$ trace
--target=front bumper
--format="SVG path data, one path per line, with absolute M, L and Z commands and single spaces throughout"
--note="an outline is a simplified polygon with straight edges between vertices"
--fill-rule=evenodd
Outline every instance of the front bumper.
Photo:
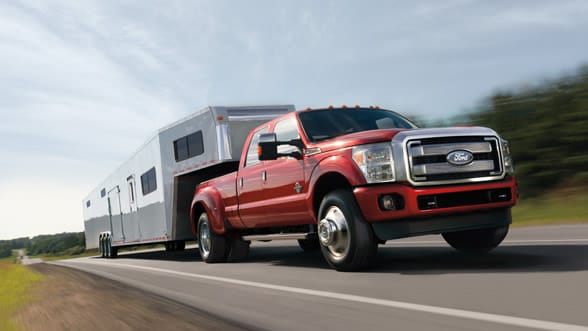
M 515 205 L 517 197 L 516 178 L 507 176 L 504 180 L 491 182 L 459 185 L 428 187 L 413 187 L 408 185 L 395 183 L 384 185 L 376 185 L 357 187 L 353 191 L 361 211 L 366 221 L 376 226 L 380 223 L 394 223 L 419 222 L 426 219 L 439 218 L 445 218 L 451 215 L 465 215 L 473 213 L 483 215 L 495 210 L 505 210 Z M 388 211 L 382 209 L 378 200 L 384 195 L 393 195 L 401 197 L 401 209 Z M 508 216 L 500 216 L 507 219 L 510 224 L 510 212 Z M 500 198 L 494 196 L 500 192 Z

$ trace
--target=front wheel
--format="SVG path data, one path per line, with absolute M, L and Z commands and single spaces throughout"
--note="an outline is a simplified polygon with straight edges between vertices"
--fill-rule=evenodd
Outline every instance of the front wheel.
M 373 264 L 377 251 L 377 241 L 372 228 L 364 219 L 352 193 L 347 190 L 338 190 L 327 194 L 322 201 L 319 210 L 319 214 L 318 235 L 322 253 L 329 264 L 338 271 L 354 271 L 366 268 Z
M 200 255 L 203 261 L 207 263 L 226 262 L 228 250 L 227 247 L 227 242 L 225 237 L 221 235 L 215 234 L 212 230 L 206 213 L 202 213 L 199 218 L 197 227 L 198 233 L 198 246 Z
M 505 238 L 508 232 L 509 225 L 500 227 L 487 229 L 482 229 L 443 233 L 442 235 L 446 242 L 454 248 L 459 251 L 470 254 L 483 254 L 488 252 L 497 247 Z

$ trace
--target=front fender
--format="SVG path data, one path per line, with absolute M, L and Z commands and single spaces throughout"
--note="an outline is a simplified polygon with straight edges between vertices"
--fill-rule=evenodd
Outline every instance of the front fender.
M 220 194 L 214 187 L 209 186 L 196 191 L 192 202 L 190 214 L 191 214 L 192 230 L 195 235 L 197 234 L 197 224 L 199 216 L 194 214 L 195 206 L 200 205 L 203 207 L 208 216 L 212 231 L 217 234 L 223 234 L 225 231 L 224 219 L 225 219 L 225 207 Z
M 337 174 L 344 178 L 351 187 L 354 187 L 366 184 L 365 178 L 360 170 L 352 160 L 343 156 L 335 155 L 326 158 L 320 161 L 312 170 L 309 180 L 309 194 L 307 198 L 307 203 L 309 210 L 313 210 L 313 206 L 314 196 L 316 193 L 317 182 L 324 176 L 330 174 Z

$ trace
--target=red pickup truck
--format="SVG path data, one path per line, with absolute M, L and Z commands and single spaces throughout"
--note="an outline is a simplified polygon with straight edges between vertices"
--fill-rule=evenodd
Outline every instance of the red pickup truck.
M 500 244 L 507 234 L 511 219 L 510 208 L 516 203 L 517 191 L 513 165 L 507 142 L 491 129 L 481 127 L 419 128 L 398 113 L 374 107 L 331 108 L 311 109 L 289 113 L 264 124 L 253 130 L 245 142 L 238 170 L 200 184 L 196 189 L 191 208 L 192 229 L 199 242 L 199 251 L 203 260 L 208 263 L 239 260 L 247 257 L 251 240 L 296 239 L 303 250 L 321 250 L 328 263 L 338 271 L 360 270 L 373 264 L 379 244 L 392 239 L 429 234 L 440 234 L 455 249 L 468 253 L 486 253 Z

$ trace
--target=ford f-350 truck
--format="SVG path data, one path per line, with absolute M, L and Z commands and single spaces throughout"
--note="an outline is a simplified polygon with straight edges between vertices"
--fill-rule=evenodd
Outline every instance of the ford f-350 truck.
M 517 201 L 517 188 L 513 164 L 507 142 L 491 129 L 481 127 L 419 128 L 400 114 L 375 107 L 331 107 L 291 112 L 259 126 L 248 135 L 243 148 L 238 170 L 200 184 L 196 189 L 191 207 L 192 231 L 198 240 L 200 256 L 207 263 L 242 260 L 247 257 L 251 240 L 297 239 L 303 250 L 321 250 L 328 264 L 339 271 L 353 271 L 368 267 L 374 263 L 378 245 L 392 239 L 429 234 L 441 234 L 450 246 L 465 253 L 486 253 L 499 245 L 506 236 L 511 220 L 511 208 Z

